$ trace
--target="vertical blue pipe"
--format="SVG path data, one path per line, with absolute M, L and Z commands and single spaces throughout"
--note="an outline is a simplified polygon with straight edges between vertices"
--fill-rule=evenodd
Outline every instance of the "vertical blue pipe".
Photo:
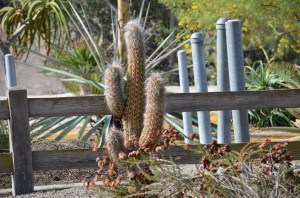
M 17 86 L 16 78 L 15 65 L 14 55 L 10 54 L 6 54 L 5 57 L 5 61 L 6 77 L 6 88 L 9 89 L 9 88 Z
M 195 91 L 198 92 L 207 92 L 208 90 L 207 85 L 206 70 L 205 59 L 204 50 L 203 37 L 198 31 L 197 33 L 193 33 L 190 39 L 192 50 L 193 67 L 194 71 Z M 211 126 L 210 119 L 210 115 L 209 111 L 199 111 L 197 112 L 198 118 L 198 123 L 199 131 L 200 143 L 203 144 L 210 144 L 212 141 Z
M 226 35 L 227 44 L 228 62 L 229 73 L 230 83 L 230 91 L 242 91 L 246 90 L 245 86 L 244 61 L 242 46 L 241 24 L 241 20 L 230 20 L 225 23 Z M 232 112 L 234 132 L 234 137 L 235 143 L 248 142 L 250 141 L 250 138 L 248 122 L 248 110 L 233 110 Z
M 180 84 L 181 92 L 184 93 L 189 93 L 189 87 L 188 72 L 187 67 L 186 54 L 184 50 L 181 50 L 177 52 L 178 59 L 179 73 Z M 189 138 L 190 135 L 193 131 L 192 125 L 191 112 L 182 112 L 183 122 L 183 126 L 185 138 L 185 143 L 188 144 L 193 144 L 193 140 L 192 142 Z
M 217 30 L 217 91 L 220 92 L 226 91 L 230 91 L 229 79 L 228 64 L 227 54 L 226 41 L 225 22 L 229 20 L 226 18 L 220 18 L 217 22 L 216 28 Z M 229 110 L 225 110 L 221 111 L 218 111 L 218 129 L 217 134 L 218 138 L 217 139 L 218 143 L 223 144 L 227 144 L 231 143 L 231 111 Z

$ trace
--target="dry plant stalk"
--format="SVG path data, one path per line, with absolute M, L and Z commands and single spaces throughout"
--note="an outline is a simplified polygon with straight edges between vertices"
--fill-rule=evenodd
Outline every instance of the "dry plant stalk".
M 221 146 L 215 142 L 200 149 L 195 152 L 201 152 L 201 156 L 200 164 L 196 165 L 198 171 L 194 175 L 183 173 L 179 166 L 173 162 L 164 160 L 164 163 L 152 157 L 146 156 L 138 159 L 132 158 L 127 159 L 122 163 L 132 166 L 124 166 L 128 174 L 123 175 L 119 173 L 113 174 L 110 167 L 116 168 L 108 165 L 112 162 L 106 161 L 105 163 L 101 162 L 100 165 L 106 164 L 106 171 L 102 172 L 106 182 L 104 190 L 107 190 L 111 196 L 134 197 L 242 197 L 297 197 L 300 192 L 300 177 L 299 173 L 291 168 L 292 153 L 287 150 L 287 143 L 281 143 L 273 145 L 267 139 L 263 144 L 254 146 L 248 145 L 243 148 L 240 152 L 232 151 L 228 145 Z

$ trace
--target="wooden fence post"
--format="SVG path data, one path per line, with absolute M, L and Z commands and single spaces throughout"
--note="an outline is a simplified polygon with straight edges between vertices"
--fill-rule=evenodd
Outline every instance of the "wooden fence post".
M 31 143 L 29 129 L 29 115 L 27 97 L 27 92 L 28 91 L 16 88 L 11 88 L 13 89 L 7 90 L 7 94 L 9 107 L 9 112 L 10 116 L 9 123 L 10 150 L 12 154 L 13 165 L 12 182 L 12 186 L 13 196 L 18 195 L 24 194 L 28 194 L 33 192 L 33 177 L 32 160 Z

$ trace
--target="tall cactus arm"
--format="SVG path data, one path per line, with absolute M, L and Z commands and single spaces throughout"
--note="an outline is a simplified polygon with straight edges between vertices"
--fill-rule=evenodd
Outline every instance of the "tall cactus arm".
M 139 140 L 139 145 L 141 149 L 144 149 L 150 146 L 154 143 L 155 139 L 156 132 L 162 128 L 163 122 L 164 108 L 165 86 L 165 81 L 161 76 L 160 74 L 156 73 L 155 73 L 151 75 L 147 81 L 146 86 L 146 109 L 144 115 L 144 124 L 140 139 Z
M 139 137 L 141 133 L 143 125 L 143 116 L 145 100 L 144 88 L 145 74 L 145 44 L 144 33 L 142 28 L 137 20 L 135 20 L 128 23 L 125 27 L 125 32 L 124 36 L 125 40 L 127 55 L 127 80 L 126 87 L 127 101 L 126 106 L 122 120 L 123 122 L 123 128 L 124 132 L 125 144 L 127 148 L 138 148 L 138 143 Z
M 113 114 L 120 117 L 123 114 L 125 105 L 123 99 L 123 92 L 124 94 L 123 87 L 123 82 L 124 70 L 121 66 L 116 63 L 112 63 L 106 70 L 104 74 L 104 81 L 106 86 L 105 91 L 105 97 L 109 108 Z

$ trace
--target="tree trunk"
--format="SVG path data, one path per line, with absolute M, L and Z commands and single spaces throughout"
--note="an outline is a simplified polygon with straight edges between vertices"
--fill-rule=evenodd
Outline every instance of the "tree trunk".
M 125 25 L 128 20 L 129 16 L 129 0 L 118 0 L 118 54 L 119 58 L 123 64 L 124 62 L 125 64 L 125 49 L 123 46 L 123 30 Z
M 7 43 L 1 41 L 0 46 L 0 50 L 3 56 L 7 55 L 5 54 L 10 54 L 10 50 L 9 49 L 10 45 Z
M 5 63 L 5 58 L 4 58 L 6 54 L 10 54 L 10 50 L 9 49 L 10 45 L 6 42 L 3 42 L 1 39 L 0 42 L 0 56 L 2 56 L 2 58 L 1 57 L 0 60 L 2 59 L 2 62 L 4 69 L 4 70 L 6 74 Z
M 176 20 L 176 18 L 174 14 L 174 10 L 172 9 L 170 10 L 170 14 L 169 29 L 172 30 L 173 30 L 175 26 Z M 172 53 L 172 55 L 171 53 L 168 60 L 169 64 L 169 70 L 173 69 L 174 65 L 176 62 L 176 53 Z M 174 75 L 172 75 L 170 80 L 173 81 L 177 81 L 175 80 L 179 78 L 178 77 Z M 173 34 L 171 37 L 171 41 L 175 39 L 175 35 Z M 171 48 L 172 48 L 175 46 L 173 45 Z

